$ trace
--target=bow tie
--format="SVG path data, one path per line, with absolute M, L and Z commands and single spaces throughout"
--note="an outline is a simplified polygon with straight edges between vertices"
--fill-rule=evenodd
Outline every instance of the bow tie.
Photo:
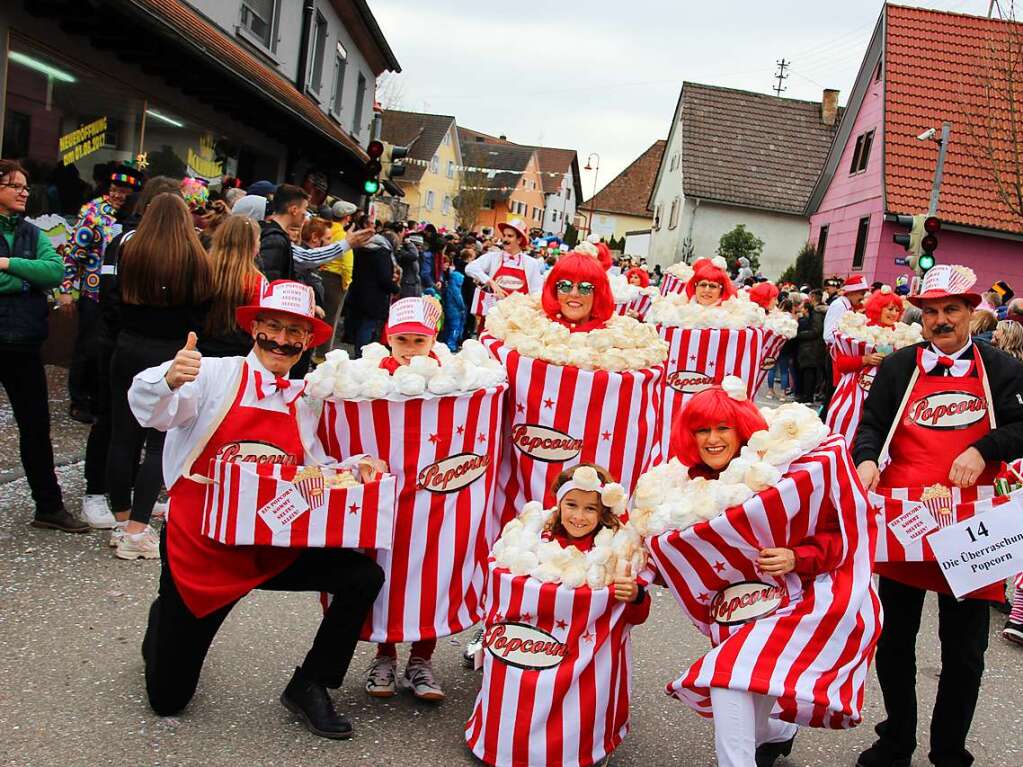
M 300 381 L 293 381 L 277 376 L 266 376 L 258 371 L 254 371 L 256 399 L 260 401 L 275 394 L 280 392 L 285 403 L 289 405 L 301 395 L 305 387 L 305 383 Z
M 939 366 L 948 371 L 948 374 L 954 377 L 961 377 L 966 375 L 969 371 L 972 360 L 972 355 L 964 355 L 965 358 L 953 359 L 945 355 L 937 353 L 930 349 L 924 349 L 922 353 L 921 364 L 925 373 L 929 373 Z

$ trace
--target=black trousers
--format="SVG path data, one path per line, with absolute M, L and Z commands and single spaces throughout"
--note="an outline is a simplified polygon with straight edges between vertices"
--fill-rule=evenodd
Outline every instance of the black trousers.
M 114 346 L 108 339 L 101 339 L 97 344 L 97 398 L 93 403 L 92 410 L 95 420 L 90 429 L 86 447 L 84 473 L 86 484 L 86 494 L 93 495 L 105 494 L 107 490 L 106 467 L 111 434 L 110 395 L 110 364 Z
M 68 379 L 69 395 L 73 405 L 83 407 L 90 411 L 99 395 L 97 375 L 98 361 L 97 357 L 100 310 L 98 302 L 83 296 L 77 300 L 77 332 Z
M 370 558 L 352 549 L 308 549 L 288 568 L 258 587 L 265 590 L 327 592 L 334 596 L 321 621 L 312 645 L 301 665 L 306 675 L 327 687 L 340 687 L 350 664 L 363 623 L 384 581 L 383 570 Z M 162 569 L 158 596 L 150 608 L 148 627 L 143 642 L 147 694 L 151 707 L 158 715 L 169 716 L 180 712 L 193 697 L 207 652 L 218 630 L 237 601 L 202 618 L 195 617 L 182 600 L 173 580 L 166 551 L 165 532 L 161 538 Z
M 812 405 L 818 384 L 817 375 L 817 368 L 813 367 L 803 367 L 799 369 L 799 392 L 798 401 Z
M 951 596 L 938 594 L 941 670 L 930 730 L 930 761 L 940 767 L 968 767 L 975 761 L 965 746 L 978 699 L 989 633 L 989 606 L 986 601 L 970 599 L 958 602 Z M 897 757 L 909 757 L 917 746 L 916 644 L 926 592 L 881 576 L 879 593 L 884 612 L 884 623 L 876 654 L 876 667 L 888 718 L 875 728 L 884 748 Z
M 36 508 L 36 513 L 53 513 L 62 507 L 62 494 L 55 475 L 53 448 L 51 442 L 47 379 L 38 348 L 27 349 L 0 346 L 4 361 L 0 366 L 0 383 L 7 393 L 18 429 L 20 457 Z

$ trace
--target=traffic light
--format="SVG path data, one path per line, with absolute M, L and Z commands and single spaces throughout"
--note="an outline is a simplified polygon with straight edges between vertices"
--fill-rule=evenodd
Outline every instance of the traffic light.
M 386 169 L 386 178 L 393 179 L 404 175 L 406 171 L 406 166 L 400 161 L 408 156 L 410 150 L 408 146 L 398 146 L 391 144 L 385 142 L 385 151 L 383 157 L 383 163 Z
M 370 159 L 365 164 L 363 178 L 363 191 L 366 195 L 371 197 L 377 194 L 380 189 L 380 177 L 382 169 L 381 157 L 384 151 L 384 146 L 382 142 L 374 140 L 370 142 L 366 149 Z
M 937 235 L 941 228 L 941 222 L 939 218 L 935 216 L 927 216 L 923 223 L 924 234 L 920 241 L 921 253 L 917 261 L 917 266 L 921 274 L 925 273 L 935 265 L 935 260 L 933 252 L 938 246 L 938 240 Z
M 908 232 L 893 235 L 893 241 L 904 248 L 909 255 L 910 265 L 914 266 L 914 260 L 922 253 L 920 244 L 923 236 L 924 215 L 903 215 L 899 214 L 885 217 L 890 221 L 907 228 Z

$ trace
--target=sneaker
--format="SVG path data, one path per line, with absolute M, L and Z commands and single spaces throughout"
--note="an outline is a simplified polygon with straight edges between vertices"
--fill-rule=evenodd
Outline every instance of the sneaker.
M 381 698 L 392 697 L 397 693 L 395 680 L 396 670 L 396 659 L 392 657 L 377 655 L 367 670 L 366 675 L 365 689 L 368 695 Z
M 111 529 L 110 536 L 108 540 L 108 545 L 112 548 L 116 548 L 117 546 L 124 536 L 127 524 L 126 520 L 125 522 L 116 522 L 115 527 Z
M 34 528 L 53 529 L 73 533 L 84 533 L 89 532 L 90 526 L 67 511 L 65 506 L 61 506 L 53 512 L 41 512 L 37 511 L 31 524 Z
M 130 534 L 125 531 L 116 545 L 114 554 L 118 558 L 131 561 L 139 558 L 148 559 L 160 559 L 159 540 L 154 530 L 148 526 L 142 533 Z
M 431 661 L 413 657 L 409 659 L 404 673 L 399 682 L 402 689 L 410 689 L 417 699 L 437 702 L 442 701 L 445 697 L 443 690 L 433 677 Z
M 156 502 L 153 507 L 150 520 L 162 523 L 166 522 L 169 506 L 169 502 Z
M 1002 634 L 1003 638 L 1012 643 L 1023 645 L 1023 623 L 1008 621 L 1005 625 Z
M 795 735 L 793 737 L 784 742 L 774 742 L 764 743 L 756 747 L 755 756 L 755 763 L 756 767 L 774 767 L 778 759 L 788 756 L 791 752 L 793 747 Z
M 475 655 L 483 646 L 483 640 L 484 630 L 481 626 L 474 634 L 472 639 L 467 643 L 463 649 L 462 654 L 463 666 L 467 669 L 471 670 L 475 669 Z
M 111 529 L 117 526 L 117 522 L 109 508 L 105 496 L 101 494 L 88 494 L 83 497 L 81 519 L 94 529 Z

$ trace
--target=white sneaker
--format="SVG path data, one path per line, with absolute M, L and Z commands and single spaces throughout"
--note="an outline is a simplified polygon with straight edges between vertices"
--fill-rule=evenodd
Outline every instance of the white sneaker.
M 148 559 L 160 559 L 159 539 L 156 533 L 152 528 L 147 526 L 143 533 L 131 534 L 122 531 L 120 539 L 115 546 L 115 557 L 126 560 L 135 560 L 139 558 Z
M 437 702 L 444 700 L 445 693 L 433 677 L 431 661 L 413 657 L 409 659 L 404 673 L 398 684 L 403 689 L 409 689 L 418 699 Z
M 111 529 L 116 527 L 117 522 L 110 510 L 105 496 L 101 494 L 91 494 L 83 496 L 81 517 L 92 529 Z
M 166 522 L 169 506 L 169 502 L 155 502 L 151 515 L 151 520 L 161 522 L 161 523 Z
M 376 656 L 367 670 L 366 674 L 365 691 L 372 697 L 393 697 L 396 693 L 395 677 L 396 673 L 396 659 L 388 656 Z

